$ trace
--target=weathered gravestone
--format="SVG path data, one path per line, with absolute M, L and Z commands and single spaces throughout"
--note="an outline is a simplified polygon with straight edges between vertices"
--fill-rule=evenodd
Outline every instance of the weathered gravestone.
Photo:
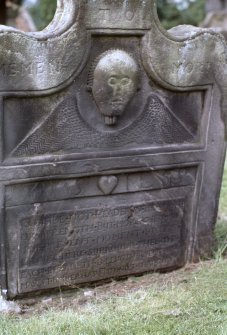
M 209 0 L 211 1 L 206 1 L 206 12 L 207 14 L 204 20 L 201 24 L 201 27 L 206 28 L 211 28 L 215 30 L 215 31 L 223 34 L 226 40 L 227 40 L 227 0 Z
M 167 32 L 162 29 L 156 15 L 155 1 L 116 1 L 100 0 L 74 1 L 66 0 L 59 3 L 54 20 L 43 32 L 26 34 L 1 26 L 0 40 L 1 142 L 1 287 L 9 298 L 26 293 L 150 271 L 175 269 L 211 252 L 225 150 L 224 121 L 227 113 L 226 104 L 227 81 L 226 48 L 222 37 L 208 30 L 182 26 Z
M 205 2 L 205 6 L 206 12 L 222 10 L 224 10 L 227 5 L 227 0 L 206 0 Z

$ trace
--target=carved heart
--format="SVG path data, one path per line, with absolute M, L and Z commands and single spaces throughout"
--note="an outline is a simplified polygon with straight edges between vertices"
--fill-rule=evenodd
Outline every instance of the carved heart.
M 111 194 L 116 187 L 118 183 L 118 178 L 114 176 L 103 176 L 105 177 L 101 177 L 98 184 L 101 191 L 106 195 L 107 195 Z

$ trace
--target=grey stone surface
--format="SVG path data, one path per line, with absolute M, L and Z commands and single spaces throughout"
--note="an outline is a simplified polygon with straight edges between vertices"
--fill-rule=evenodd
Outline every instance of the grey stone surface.
M 99 0 L 73 1 L 59 1 L 57 11 L 52 23 L 42 32 L 27 34 L 1 26 L 0 39 L 0 113 L 2 125 L 0 129 L 1 143 L 0 149 L 1 253 L 1 287 L 9 298 L 28 293 L 66 286 L 70 286 L 116 277 L 156 270 L 171 270 L 210 254 L 213 243 L 213 230 L 216 219 L 219 194 L 226 146 L 225 141 L 227 114 L 227 61 L 226 47 L 223 37 L 210 30 L 186 26 L 179 26 L 167 32 L 162 29 L 156 15 L 155 1 L 103 1 Z
M 207 13 L 213 11 L 223 10 L 227 8 L 227 0 L 207 0 L 205 1 L 205 5 L 206 11 Z
M 20 307 L 17 303 L 10 301 L 8 301 L 4 300 L 0 295 L 0 314 L 21 314 L 22 312 L 21 308 Z
M 221 33 L 225 38 L 227 41 L 227 1 L 221 3 L 220 4 L 219 2 L 220 6 L 214 6 L 212 10 L 211 9 L 210 11 L 208 6 L 207 14 L 204 20 L 201 24 L 201 27 L 206 28 L 211 28 L 216 32 Z

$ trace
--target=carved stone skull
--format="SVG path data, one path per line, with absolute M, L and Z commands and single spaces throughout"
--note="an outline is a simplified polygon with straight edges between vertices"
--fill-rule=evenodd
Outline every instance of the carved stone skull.
M 92 91 L 95 100 L 100 112 L 104 117 L 104 121 L 106 125 L 111 126 L 116 125 L 118 117 L 120 117 L 124 111 L 127 105 L 136 92 L 138 85 L 138 77 L 139 71 L 138 66 L 133 58 L 125 51 L 118 49 L 116 50 L 111 50 L 104 54 L 98 62 L 94 71 L 94 77 Z

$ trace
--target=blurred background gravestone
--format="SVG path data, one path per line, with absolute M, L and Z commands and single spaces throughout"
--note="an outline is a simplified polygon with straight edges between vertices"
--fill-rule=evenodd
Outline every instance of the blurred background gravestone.
M 227 1 L 225 0 L 207 0 L 206 3 L 206 17 L 203 22 L 202 21 L 201 27 L 208 28 L 212 28 L 216 31 L 223 34 L 226 40 L 227 38 Z
M 11 26 L 26 32 L 33 31 L 37 29 L 32 18 L 29 11 L 23 4 L 25 4 L 26 3 L 21 0 L 1 0 L 0 3 L 0 24 L 5 25 Z
M 206 12 L 216 11 L 221 10 L 223 10 L 227 8 L 227 1 L 225 0 L 206 0 Z

